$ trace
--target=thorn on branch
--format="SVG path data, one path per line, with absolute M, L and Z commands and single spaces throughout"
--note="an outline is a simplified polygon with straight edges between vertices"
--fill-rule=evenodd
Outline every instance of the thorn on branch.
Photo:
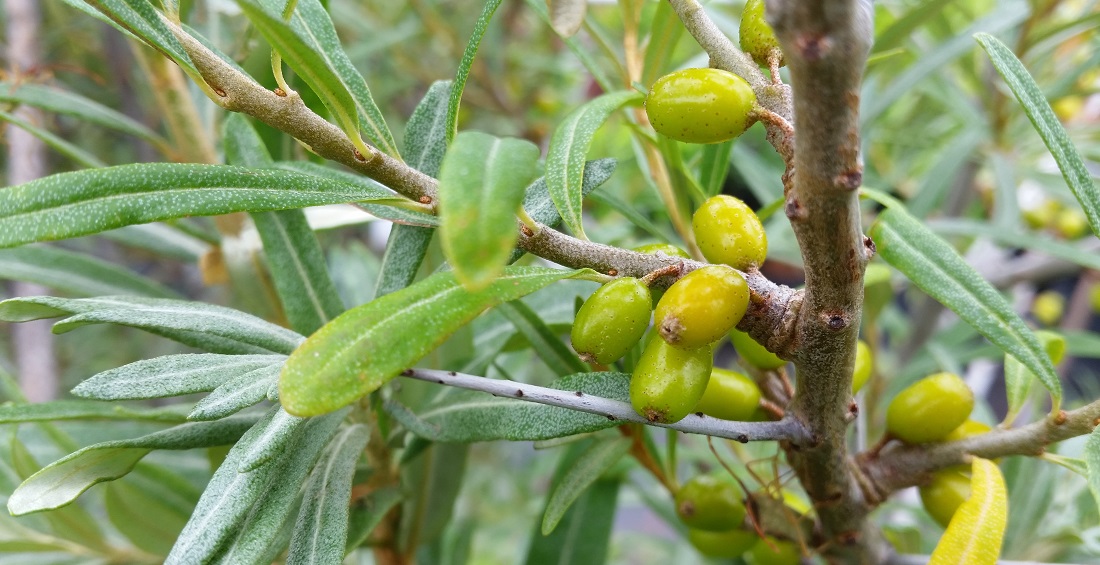
M 864 235 L 863 238 L 864 249 L 868 260 L 872 259 L 875 254 L 877 250 L 876 246 L 872 239 L 868 236 Z

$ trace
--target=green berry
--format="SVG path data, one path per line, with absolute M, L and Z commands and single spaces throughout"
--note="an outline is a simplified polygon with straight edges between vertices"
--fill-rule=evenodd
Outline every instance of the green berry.
M 780 67 L 786 64 L 774 31 L 767 22 L 765 16 L 765 0 L 748 0 L 743 10 L 740 25 L 740 44 L 743 51 L 750 54 L 759 65 L 767 65 L 770 57 L 778 57 Z
M 655 325 L 662 338 L 670 344 L 687 349 L 694 349 L 714 343 L 726 335 L 740 321 L 747 309 L 749 296 L 748 286 L 741 274 L 728 266 L 712 265 L 692 271 L 671 286 L 658 303 L 655 315 Z
M 691 544 L 703 555 L 711 558 L 730 559 L 738 557 L 753 546 L 759 539 L 758 535 L 754 532 L 738 529 L 734 529 L 722 532 L 716 532 L 694 529 L 689 529 L 688 538 Z
M 571 339 L 574 348 L 586 362 L 596 362 L 606 365 L 624 356 L 642 337 L 649 325 L 652 301 L 648 287 L 638 279 L 630 277 L 622 277 L 600 287 L 578 310 L 571 332 Z
M 690 528 L 714 532 L 722 532 L 737 528 L 742 525 L 746 515 L 746 509 L 742 500 L 739 487 L 732 482 L 710 475 L 700 475 L 691 479 L 678 490 L 675 496 L 676 511 L 681 520 Z
M 944 372 L 925 377 L 905 389 L 896 396 L 887 408 L 887 430 L 891 435 L 908 443 L 924 443 L 941 441 L 953 430 L 966 421 L 974 405 L 974 394 L 957 375 Z
M 732 343 L 742 361 L 749 366 L 765 370 L 774 370 L 786 365 L 786 361 L 780 358 L 760 344 L 747 334 L 737 330 L 732 330 L 729 335 Z
M 763 264 L 767 251 L 767 240 L 765 231 L 758 217 L 743 201 L 729 195 L 718 195 L 707 200 L 693 215 L 692 224 L 697 243 L 705 258 L 710 262 L 726 264 L 740 270 L 745 270 Z
M 868 344 L 861 340 L 857 341 L 856 356 L 854 367 L 852 385 L 852 393 L 855 394 L 864 386 L 871 376 L 873 365 L 872 353 Z
M 691 259 L 690 255 L 685 251 L 669 243 L 653 243 L 634 248 L 633 251 L 641 253 L 657 255 L 663 255 L 676 258 Z M 654 308 L 664 293 L 665 289 L 661 288 L 651 288 L 651 294 L 653 301 Z
M 709 346 L 690 350 L 672 347 L 662 339 L 650 339 L 646 345 L 634 369 L 629 392 L 631 403 L 636 412 L 651 422 L 672 423 L 681 420 L 693 410 L 706 389 L 712 367 L 712 351 Z
M 718 143 L 740 136 L 754 120 L 751 115 L 756 103 L 756 96 L 749 84 L 741 77 L 723 70 L 708 68 L 696 68 L 673 72 L 658 79 L 653 85 L 646 99 L 645 107 L 650 123 L 657 132 L 675 140 L 691 143 Z
M 747 554 L 747 561 L 753 565 L 797 565 L 801 563 L 802 554 L 799 546 L 791 542 L 768 537 L 758 541 Z
M 931 481 L 919 488 L 922 504 L 931 517 L 942 526 L 946 528 L 959 506 L 969 498 L 971 480 L 969 474 L 955 469 L 934 472 Z
M 755 412 L 759 406 L 761 391 L 754 381 L 748 377 L 740 373 L 719 368 L 714 368 L 711 373 L 709 381 L 702 397 L 693 411 L 722 419 L 736 421 L 751 421 Z

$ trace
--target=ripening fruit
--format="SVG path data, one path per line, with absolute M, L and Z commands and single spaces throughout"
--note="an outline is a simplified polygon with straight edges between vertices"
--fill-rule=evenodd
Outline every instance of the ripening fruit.
M 1090 228 L 1087 218 L 1083 212 L 1077 208 L 1067 207 L 1060 211 L 1055 219 L 1055 225 L 1057 232 L 1065 238 L 1071 240 L 1079 239 L 1088 233 Z
M 1042 229 L 1054 225 L 1059 214 L 1062 209 L 1061 203 L 1053 199 L 1044 199 L 1038 202 L 1034 202 L 1029 206 L 1023 208 L 1021 213 L 1026 223 L 1033 229 Z
M 692 271 L 669 287 L 657 306 L 655 314 L 655 326 L 664 341 L 679 348 L 694 349 L 714 343 L 726 335 L 741 320 L 748 306 L 749 290 L 746 282 L 740 273 L 729 267 L 720 265 L 711 265 Z
M 968 419 L 953 430 L 948 435 L 943 438 L 943 441 L 955 441 L 978 435 L 981 435 L 990 432 L 992 428 L 988 425 L 977 421 Z
M 949 524 L 952 517 L 962 503 L 969 497 L 971 478 L 967 473 L 954 469 L 933 472 L 931 481 L 919 488 L 920 495 L 924 508 L 935 521 L 945 528 Z
M 689 528 L 714 532 L 722 532 L 737 528 L 742 525 L 746 515 L 746 509 L 742 500 L 739 487 L 733 483 L 710 475 L 700 475 L 691 479 L 678 490 L 675 496 L 676 513 Z
M 963 380 L 954 374 L 944 372 L 931 375 L 920 380 L 900 392 L 887 407 L 887 430 L 891 435 L 908 443 L 924 443 L 940 441 L 953 430 L 966 421 L 974 405 L 974 396 Z
M 655 81 L 646 99 L 645 107 L 650 123 L 658 133 L 679 141 L 691 143 L 719 143 L 741 135 L 753 121 L 751 114 L 756 104 L 756 97 L 750 85 L 741 77 L 723 70 L 708 68 L 695 68 L 677 71 L 664 76 Z
M 765 348 L 746 333 L 734 329 L 729 334 L 731 341 L 741 360 L 749 366 L 764 370 L 773 370 L 785 366 L 787 362 Z
M 714 532 L 689 528 L 688 537 L 691 544 L 703 555 L 711 558 L 730 559 L 738 557 L 753 546 L 760 539 L 755 532 L 745 530 L 735 529 L 722 532 Z
M 635 367 L 630 384 L 630 399 L 635 411 L 651 422 L 672 423 L 681 420 L 693 410 L 706 389 L 712 367 L 712 349 L 706 346 L 690 350 L 673 347 L 661 339 L 651 339 L 646 345 Z
M 634 251 L 646 254 L 661 255 L 678 258 L 689 259 L 691 258 L 687 252 L 669 243 L 654 243 L 637 247 L 632 250 Z M 664 288 L 651 288 L 650 290 L 653 301 L 653 306 L 656 307 L 656 305 L 665 292 Z
M 785 62 L 773 29 L 767 22 L 765 18 L 765 0 L 748 0 L 743 10 L 740 25 L 740 44 L 743 51 L 750 54 L 759 65 L 768 65 L 768 59 L 773 56 L 779 58 L 779 66 L 784 66 Z
M 1090 301 L 1090 305 L 1094 313 L 1100 313 L 1100 284 L 1098 284 L 1093 286 L 1090 290 L 1089 295 Z
M 852 385 L 852 395 L 856 394 L 866 383 L 871 376 L 873 365 L 872 353 L 867 343 L 862 340 L 857 340 L 856 357 L 854 367 Z
M 794 543 L 769 537 L 758 541 L 746 555 L 749 563 L 753 565 L 800 565 L 802 556 L 800 548 Z M 775 549 L 767 543 L 771 542 Z
M 709 381 L 702 397 L 694 410 L 716 418 L 735 421 L 750 421 L 759 405 L 761 391 L 754 381 L 748 377 L 740 373 L 719 368 L 714 368 L 711 373 Z
M 1058 324 L 1061 320 L 1064 314 L 1065 306 L 1065 299 L 1059 292 L 1047 290 L 1039 293 L 1035 298 L 1032 304 L 1031 312 L 1035 319 L 1045 326 L 1052 326 Z
M 726 264 L 740 270 L 760 265 L 764 262 L 767 251 L 767 240 L 765 231 L 759 219 L 749 206 L 737 198 L 726 195 L 718 195 L 707 200 L 693 215 L 692 224 L 697 243 L 705 258 L 710 262 Z
M 578 311 L 571 332 L 571 340 L 574 348 L 585 362 L 596 362 L 606 365 L 624 356 L 642 337 L 649 325 L 652 301 L 648 287 L 638 279 L 631 277 L 621 277 L 601 286 L 592 296 L 587 299 Z

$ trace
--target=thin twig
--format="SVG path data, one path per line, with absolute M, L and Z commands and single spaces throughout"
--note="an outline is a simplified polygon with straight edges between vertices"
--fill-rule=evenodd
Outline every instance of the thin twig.
M 783 420 L 776 422 L 737 422 L 718 419 L 698 413 L 672 424 L 653 423 L 635 412 L 629 403 L 574 391 L 554 389 L 502 379 L 491 379 L 483 377 L 439 370 L 421 369 L 412 369 L 401 373 L 404 377 L 471 390 L 485 392 L 498 396 L 564 408 L 604 416 L 611 420 L 658 426 L 686 433 L 698 434 L 730 439 L 744 443 L 751 441 L 783 441 L 807 442 L 809 438 L 804 429 L 797 423 L 791 420 Z

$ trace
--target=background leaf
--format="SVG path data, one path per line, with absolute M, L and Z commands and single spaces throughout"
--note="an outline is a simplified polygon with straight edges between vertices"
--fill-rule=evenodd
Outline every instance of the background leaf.
M 179 294 L 157 282 L 127 269 L 86 254 L 78 253 L 44 245 L 32 245 L 0 250 L 0 278 L 37 283 L 59 291 L 81 296 L 132 294 L 162 298 L 180 298 Z
M 464 88 L 481 41 L 496 10 L 501 5 L 501 0 L 487 0 L 479 17 L 475 24 L 474 29 L 468 41 L 456 72 L 456 76 L 451 88 L 446 119 L 446 139 L 448 146 L 457 132 L 458 113 Z
M 571 37 L 577 33 L 583 23 L 587 8 L 587 0 L 548 0 L 551 25 L 557 33 L 564 37 Z
M 537 175 L 538 148 L 528 141 L 511 138 L 499 138 L 479 132 L 461 132 L 448 150 L 440 169 L 439 198 L 442 245 L 448 260 L 454 268 L 456 277 L 472 292 L 485 288 L 500 274 L 518 238 L 515 216 L 524 195 L 524 189 Z
M 971 490 L 969 498 L 959 506 L 930 559 L 929 565 L 965 564 L 970 565 L 995 565 L 1000 552 L 1008 517 L 1008 498 L 1003 476 L 995 463 L 981 458 L 974 458 L 972 466 Z
M 614 465 L 630 450 L 633 439 L 620 435 L 608 438 L 601 438 L 593 441 L 565 471 L 556 484 L 547 501 L 541 528 L 542 536 L 550 535 L 555 529 L 568 509 L 590 486 Z
M 486 289 L 476 292 L 465 291 L 450 272 L 439 273 L 405 289 L 387 295 L 345 313 L 313 335 L 290 356 L 280 379 L 280 400 L 290 413 L 302 416 L 322 414 L 335 410 L 375 390 L 428 353 L 455 331 L 486 309 L 501 302 L 521 297 L 554 282 L 583 272 L 531 267 L 509 267 L 505 274 Z
M 160 398 L 211 391 L 227 381 L 254 370 L 272 366 L 281 367 L 287 357 L 280 355 L 179 354 L 159 357 L 136 362 L 100 373 L 87 379 L 74 388 L 72 393 L 77 396 L 102 400 L 118 400 Z

